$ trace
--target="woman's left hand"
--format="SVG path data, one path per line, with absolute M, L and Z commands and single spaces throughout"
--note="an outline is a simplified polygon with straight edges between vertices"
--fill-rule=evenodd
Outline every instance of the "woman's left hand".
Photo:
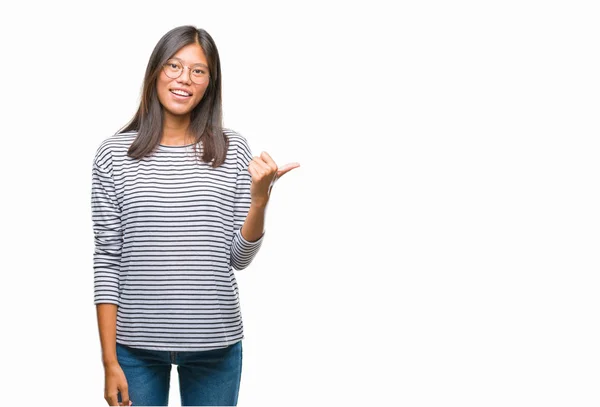
M 256 156 L 250 161 L 248 169 L 252 177 L 251 192 L 251 198 L 252 204 L 265 207 L 269 199 L 272 187 L 277 180 L 286 173 L 295 168 L 299 167 L 300 163 L 290 163 L 279 168 L 267 152 L 262 152 L 259 158 Z

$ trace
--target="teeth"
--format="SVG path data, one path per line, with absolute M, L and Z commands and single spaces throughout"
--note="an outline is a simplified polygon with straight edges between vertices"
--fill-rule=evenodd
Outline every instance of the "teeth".
M 190 94 L 186 92 L 179 90 L 171 90 L 171 92 L 181 96 L 190 96 Z

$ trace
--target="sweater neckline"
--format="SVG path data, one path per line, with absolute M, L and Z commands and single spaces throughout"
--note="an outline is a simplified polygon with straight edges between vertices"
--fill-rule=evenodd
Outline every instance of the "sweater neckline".
M 185 145 L 166 145 L 159 143 L 159 147 L 169 149 L 179 149 L 188 148 L 193 146 L 198 143 L 187 144 Z

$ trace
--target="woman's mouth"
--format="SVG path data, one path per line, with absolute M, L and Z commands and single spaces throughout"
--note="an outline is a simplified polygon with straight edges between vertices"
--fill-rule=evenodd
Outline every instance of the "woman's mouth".
M 171 92 L 171 93 L 180 98 L 188 98 L 192 96 L 192 94 L 182 90 L 177 89 L 173 89 L 169 91 Z

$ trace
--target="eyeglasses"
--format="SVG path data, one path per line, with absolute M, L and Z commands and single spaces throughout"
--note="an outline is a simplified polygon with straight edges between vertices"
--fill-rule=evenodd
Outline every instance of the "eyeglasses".
M 180 77 L 183 72 L 185 66 L 178 60 L 172 59 L 163 64 L 163 69 L 165 73 L 168 77 L 172 79 L 176 79 Z M 193 83 L 198 84 L 204 84 L 209 80 L 210 76 L 207 69 L 200 65 L 196 65 L 192 67 L 187 66 L 190 72 L 190 77 Z

